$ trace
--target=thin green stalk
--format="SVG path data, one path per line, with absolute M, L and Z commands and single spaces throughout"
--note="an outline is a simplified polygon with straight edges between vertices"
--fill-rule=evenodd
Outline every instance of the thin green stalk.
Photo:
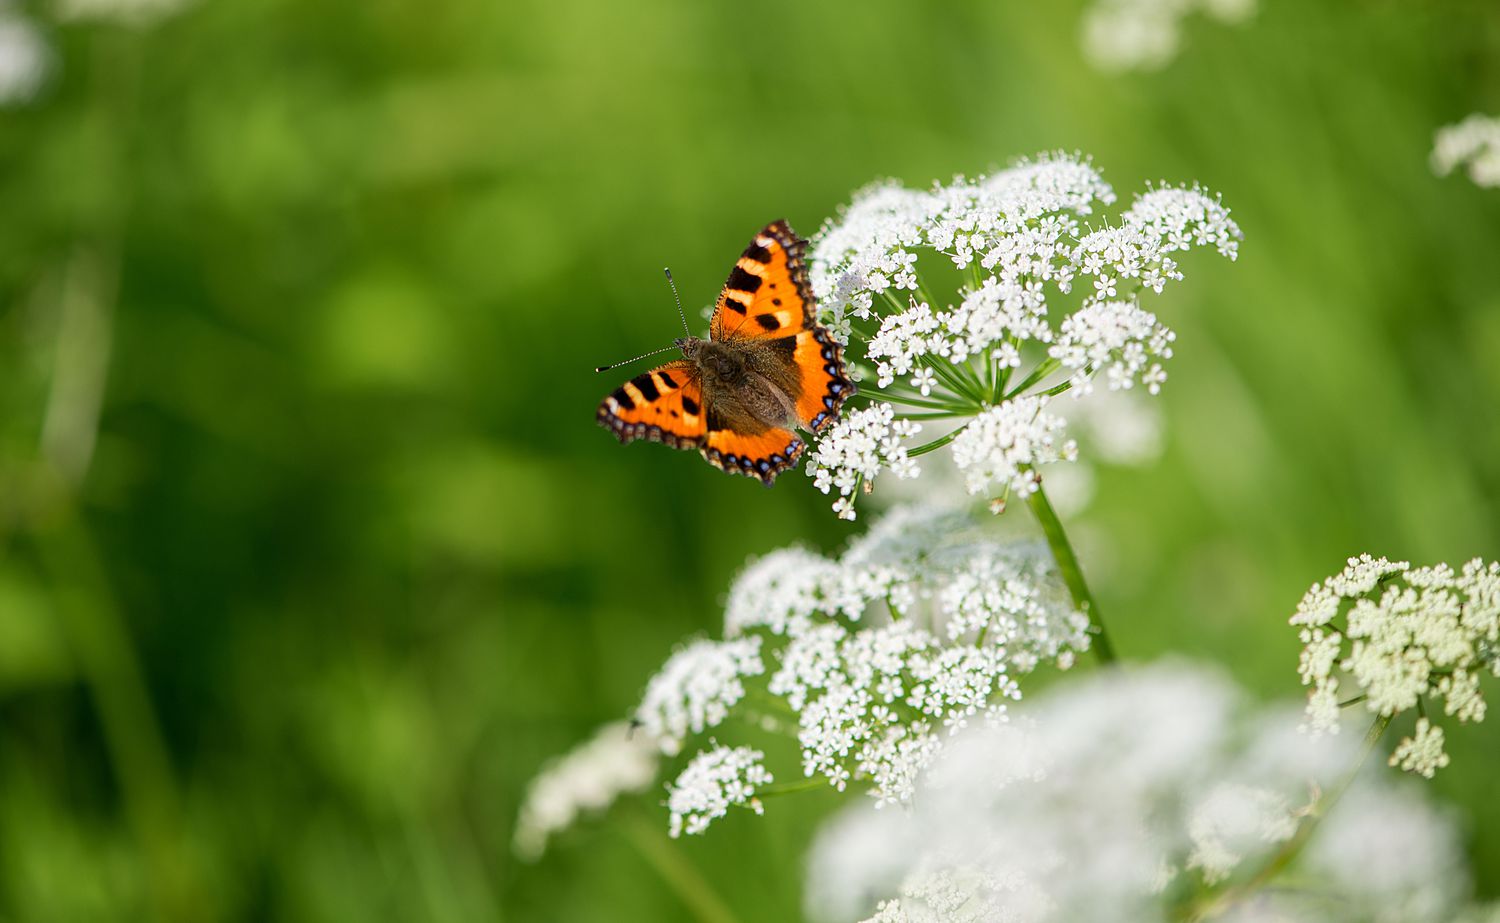
M 1024 380 L 1008 393 L 1003 396 L 1007 400 L 1022 394 L 1028 389 L 1050 375 L 1060 367 L 1060 363 L 1055 358 L 1049 358 L 1042 361 Z
M 820 778 L 816 778 L 770 785 L 759 788 L 756 793 L 758 797 L 766 798 L 803 792 L 829 787 L 828 780 Z
M 865 397 L 872 401 L 877 399 L 892 403 L 897 403 L 924 409 L 947 411 L 962 415 L 973 413 L 973 407 L 956 403 L 947 403 L 937 400 L 907 395 L 902 393 L 892 393 L 888 391 L 882 391 L 879 395 L 867 394 L 856 395 L 859 397 Z
M 1099 612 L 1099 608 L 1084 578 L 1081 567 L 1061 522 L 1039 483 L 1037 489 L 1028 497 L 1027 502 L 1040 525 L 1075 605 L 1087 614 L 1094 639 L 1091 647 L 1102 664 L 1113 664 L 1117 657 Z
M 997 396 L 997 404 L 1000 397 L 1004 395 L 1006 386 L 1014 370 L 1011 366 L 1008 365 L 999 369 L 998 380 L 996 384 L 995 392 Z M 1014 335 L 1007 336 L 1007 341 L 1013 349 L 1019 349 L 1019 343 L 1017 339 Z M 996 360 L 991 352 L 991 359 L 992 363 Z
M 971 361 L 966 360 L 962 362 L 954 362 L 953 367 L 960 377 L 967 381 L 978 395 L 988 400 L 989 394 L 987 386 L 981 379 Z
M 62 496 L 51 510 L 49 520 L 35 527 L 35 539 L 56 592 L 56 609 L 98 716 L 111 768 L 119 785 L 124 809 L 145 857 L 156 918 L 167 920 L 198 920 L 200 895 L 184 860 L 179 800 L 167 751 L 129 631 L 109 589 L 101 557 L 72 507 L 71 497 Z
M 727 904 L 704 877 L 659 830 L 636 811 L 625 817 L 624 830 L 635 847 L 700 923 L 737 923 L 737 919 Z
M 961 427 L 944 436 L 918 447 L 912 449 L 908 451 L 908 457 L 918 457 L 929 453 L 943 447 L 951 442 L 965 429 Z
M 1299 825 L 1292 837 L 1249 879 L 1216 895 L 1206 903 L 1190 909 L 1185 918 L 1192 923 L 1210 919 L 1219 915 L 1241 901 L 1253 895 L 1288 867 L 1297 857 L 1315 832 L 1322 819 L 1340 799 L 1365 763 L 1391 722 L 1392 716 L 1378 716 L 1365 736 L 1359 758 L 1330 791 L 1319 797 Z
M 943 412 L 913 413 L 902 414 L 902 419 L 913 420 L 927 420 L 950 419 L 964 417 L 972 415 L 969 411 L 958 412 L 950 411 L 941 411 Z
M 929 357 L 923 357 L 923 365 L 933 371 L 937 378 L 941 380 L 947 388 L 959 396 L 968 400 L 977 408 L 984 405 L 983 395 L 974 390 L 973 386 L 966 381 L 962 377 L 949 362 L 938 360 L 933 360 Z

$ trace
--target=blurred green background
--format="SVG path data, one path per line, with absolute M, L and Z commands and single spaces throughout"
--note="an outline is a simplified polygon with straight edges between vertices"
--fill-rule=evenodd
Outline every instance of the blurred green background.
M 744 923 L 798 919 L 804 846 L 829 796 L 717 825 L 708 837 L 671 844 L 654 795 L 564 837 L 534 866 L 513 859 L 509 839 L 525 783 L 546 761 L 626 711 L 678 639 L 715 628 L 727 583 L 748 557 L 797 540 L 832 551 L 851 534 L 799 473 L 768 490 L 656 445 L 617 446 L 592 415 L 615 380 L 590 368 L 662 345 L 680 332 L 659 268 L 670 263 L 691 307 L 708 303 L 752 230 L 779 216 L 809 235 L 860 185 L 886 175 L 920 185 L 1054 147 L 1088 151 L 1125 198 L 1151 180 L 1199 181 L 1222 193 L 1247 235 L 1238 264 L 1199 254 L 1155 308 L 1180 334 L 1165 395 L 1168 451 L 1153 469 L 1104 471 L 1081 531 L 1084 558 L 1120 649 L 1135 659 L 1175 650 L 1221 663 L 1259 695 L 1297 697 L 1296 638 L 1284 621 L 1307 586 L 1362 550 L 1426 563 L 1500 553 L 1500 192 L 1428 170 L 1432 131 L 1473 111 L 1500 112 L 1500 9 L 1490 0 L 1269 0 L 1246 27 L 1190 21 L 1182 56 L 1161 73 L 1105 77 L 1079 51 L 1080 2 L 827 3 L 556 0 L 462 2 L 206 0 L 152 27 L 49 24 L 54 66 L 36 99 L 0 113 L 0 920 L 694 920 L 663 872 L 713 888 Z M 1450 728 L 1453 763 L 1432 788 L 1463 807 L 1481 894 L 1500 894 L 1500 805 L 1491 797 L 1500 728 Z

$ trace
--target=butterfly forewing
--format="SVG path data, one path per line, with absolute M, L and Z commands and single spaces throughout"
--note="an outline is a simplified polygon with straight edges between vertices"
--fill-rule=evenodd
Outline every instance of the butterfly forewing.
M 784 221 L 775 221 L 762 230 L 740 256 L 719 297 L 710 330 L 713 339 L 730 343 L 743 342 L 764 362 L 772 363 L 767 376 L 785 383 L 802 425 L 817 433 L 837 416 L 845 399 L 855 392 L 855 386 L 847 377 L 840 344 L 818 323 L 805 260 L 805 244 Z M 780 349 L 754 349 L 755 342 L 773 341 Z
M 636 376 L 615 389 L 600 405 L 597 415 L 599 422 L 615 433 L 622 443 L 638 439 L 660 442 L 676 448 L 697 448 L 703 446 L 707 427 L 699 372 L 693 362 L 677 360 Z

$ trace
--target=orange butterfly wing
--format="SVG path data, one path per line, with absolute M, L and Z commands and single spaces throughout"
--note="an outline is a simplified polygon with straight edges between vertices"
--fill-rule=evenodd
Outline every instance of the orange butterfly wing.
M 710 337 L 717 341 L 785 341 L 785 346 L 768 354 L 788 357 L 794 369 L 789 377 L 799 385 L 794 394 L 798 419 L 812 432 L 819 432 L 837 417 L 844 401 L 857 390 L 846 374 L 841 346 L 816 320 L 815 300 L 808 282 L 804 242 L 780 219 L 763 228 L 739 258 L 718 299 L 710 326 Z
M 698 370 L 692 362 L 681 359 L 636 376 L 623 384 L 604 399 L 597 411 L 597 420 L 625 443 L 638 439 L 646 439 L 682 449 L 703 447 L 707 433 L 707 415 L 703 407 L 702 389 Z
M 703 457 L 721 470 L 756 477 L 769 486 L 780 472 L 794 465 L 805 449 L 805 444 L 790 431 L 783 428 L 773 428 L 754 435 L 749 435 L 730 429 L 709 429 L 702 451 Z

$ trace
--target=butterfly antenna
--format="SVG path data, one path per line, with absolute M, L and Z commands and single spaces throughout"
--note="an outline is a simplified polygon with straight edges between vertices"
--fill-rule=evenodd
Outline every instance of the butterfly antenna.
M 680 318 L 689 337 L 693 336 L 686 320 L 679 294 L 669 268 L 664 268 L 664 272 L 672 290 L 679 313 Z M 602 366 L 596 367 L 595 372 L 601 372 L 634 362 L 647 357 L 679 347 L 676 344 L 661 348 L 624 361 Z
M 601 372 L 629 364 L 644 358 L 666 351 L 679 348 L 675 344 L 660 348 L 630 359 L 608 365 L 600 366 L 595 368 L 595 372 Z
M 685 331 L 690 337 L 693 335 L 687 322 L 678 291 L 669 268 L 664 268 L 664 272 L 671 288 L 679 311 L 679 315 L 683 323 Z

